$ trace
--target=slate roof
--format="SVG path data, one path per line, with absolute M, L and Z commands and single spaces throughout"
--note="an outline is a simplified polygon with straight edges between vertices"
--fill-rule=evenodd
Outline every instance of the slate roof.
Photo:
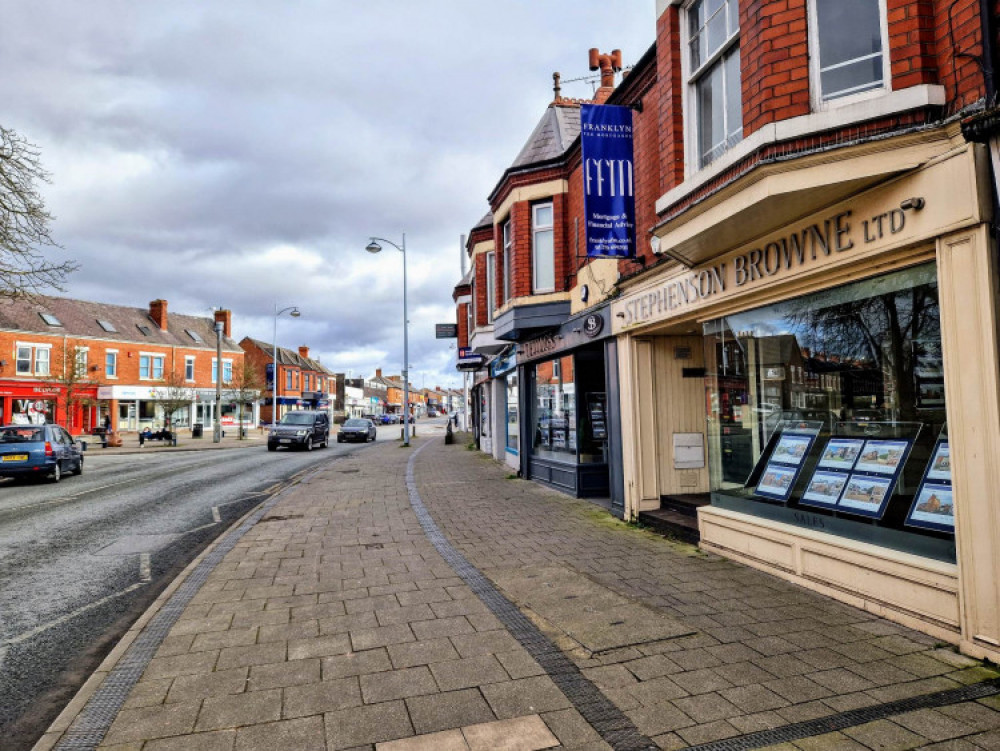
M 168 330 L 162 330 L 154 323 L 147 308 L 139 308 L 41 295 L 32 298 L 0 299 L 0 330 L 71 337 L 126 342 L 138 345 L 174 346 L 195 349 L 216 350 L 215 322 L 213 318 L 186 315 L 167 311 Z M 223 336 L 222 349 L 227 352 L 242 352 L 235 339 Z M 62 325 L 51 325 L 41 318 L 43 313 L 54 317 Z M 107 322 L 115 330 L 109 331 L 98 322 Z M 200 338 L 200 343 L 187 332 L 192 332 Z M 140 330 L 139 325 L 149 331 L 148 335 Z
M 335 375 L 317 360 L 303 357 L 296 351 L 278 346 L 277 351 L 277 358 L 279 365 L 291 366 L 306 370 L 313 371 L 332 376 Z M 246 337 L 242 341 L 249 342 L 270 357 L 274 354 L 273 344 Z
M 554 104 L 546 108 L 542 117 L 524 146 L 511 165 L 513 169 L 561 157 L 580 134 L 580 110 L 578 104 L 569 106 Z

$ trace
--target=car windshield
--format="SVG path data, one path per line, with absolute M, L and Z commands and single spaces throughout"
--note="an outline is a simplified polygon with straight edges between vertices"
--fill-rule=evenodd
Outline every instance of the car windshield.
M 0 430 L 0 441 L 9 443 L 12 442 L 40 442 L 44 441 L 44 430 L 37 428 L 10 427 Z
M 282 417 L 280 425 L 297 425 L 312 424 L 313 420 L 312 415 L 301 413 L 289 413 Z
M 349 419 L 344 423 L 345 427 L 367 427 L 368 421 L 361 419 Z

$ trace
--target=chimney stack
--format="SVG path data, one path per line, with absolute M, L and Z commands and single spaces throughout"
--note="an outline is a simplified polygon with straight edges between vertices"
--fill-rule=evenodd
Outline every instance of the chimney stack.
M 223 335 L 227 337 L 231 337 L 231 320 L 232 314 L 230 310 L 226 309 L 223 309 L 214 311 L 214 321 L 223 323 Z
M 305 346 L 298 346 L 298 352 L 301 357 L 307 359 L 309 358 L 309 347 Z
M 149 315 L 157 326 L 162 330 L 167 331 L 167 308 L 168 304 L 166 300 L 160 299 L 149 302 Z
M 375 372 L 375 377 L 378 378 L 382 378 L 382 372 L 381 368 L 377 368 Z

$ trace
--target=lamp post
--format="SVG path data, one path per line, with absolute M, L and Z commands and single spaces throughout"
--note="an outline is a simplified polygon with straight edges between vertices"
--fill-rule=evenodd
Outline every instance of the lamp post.
M 277 355 L 277 325 L 278 317 L 284 313 L 288 312 L 291 317 L 299 317 L 301 314 L 296 306 L 289 306 L 279 310 L 275 302 L 273 337 L 273 363 L 272 404 L 272 416 L 271 423 L 272 429 L 275 425 L 277 420 L 278 402 L 278 391 L 279 379 Z
M 220 443 L 222 437 L 221 414 L 222 384 L 222 374 L 223 370 L 222 361 L 222 337 L 224 326 L 223 322 L 217 320 L 214 327 L 217 337 L 216 382 L 215 419 L 213 431 L 213 443 Z
M 402 372 L 403 378 L 403 445 L 408 447 L 410 443 L 410 430 L 408 366 L 408 327 L 406 254 L 405 231 L 402 236 L 402 243 L 398 245 L 394 242 L 383 238 L 371 237 L 370 242 L 365 249 L 372 254 L 378 253 L 383 249 L 379 242 L 387 243 L 401 252 L 403 256 L 403 368 Z

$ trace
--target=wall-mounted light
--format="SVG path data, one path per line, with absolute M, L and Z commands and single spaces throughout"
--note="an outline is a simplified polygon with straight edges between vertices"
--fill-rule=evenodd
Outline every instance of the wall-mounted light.
M 918 211 L 925 207 L 925 199 L 921 197 L 914 197 L 903 200 L 900 204 L 900 208 L 903 210 L 911 210 Z
M 5 360 L 0 359 L 0 368 L 4 367 L 7 365 L 7 361 Z

